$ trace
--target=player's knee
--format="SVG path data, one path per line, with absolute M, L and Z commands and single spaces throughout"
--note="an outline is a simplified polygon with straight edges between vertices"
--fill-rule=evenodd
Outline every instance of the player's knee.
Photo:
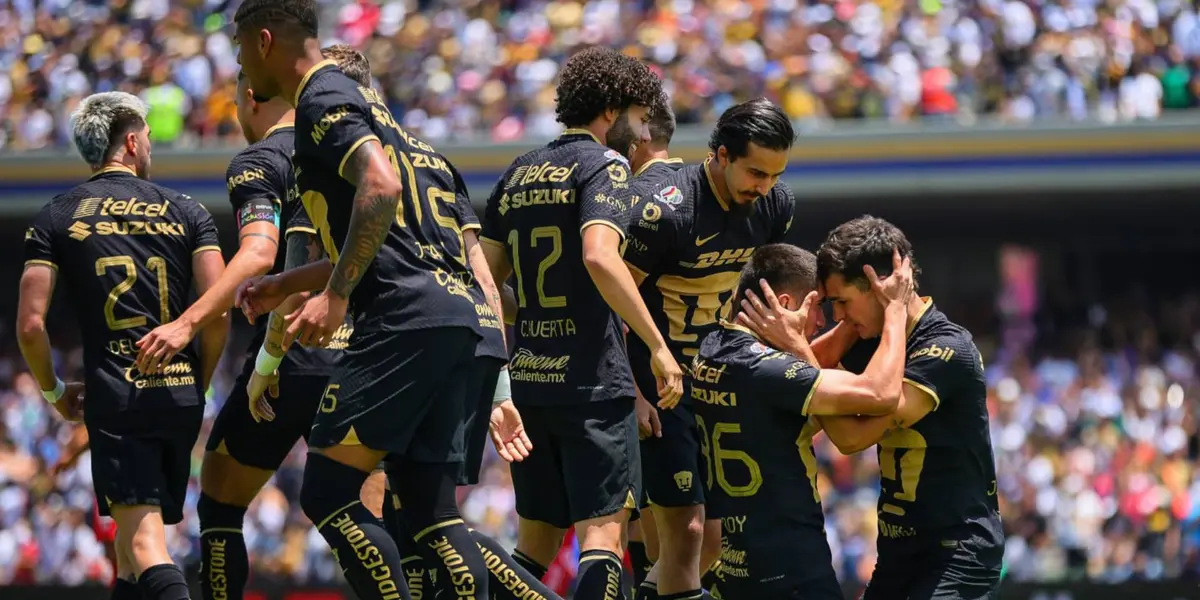
M 249 505 L 272 476 L 273 471 L 243 465 L 230 455 L 217 452 L 207 452 L 202 463 L 201 472 L 201 489 L 204 494 L 222 504 L 245 507 Z
M 313 523 L 319 525 L 330 516 L 359 500 L 359 493 L 368 474 L 319 454 L 310 453 L 307 458 L 300 496 L 301 509 Z
M 690 506 L 688 507 L 680 507 L 660 508 L 656 513 L 656 526 L 664 533 L 666 538 L 682 544 L 699 548 L 704 535 L 703 506 Z
M 520 518 L 518 530 L 517 550 L 537 563 L 543 565 L 548 565 L 553 561 L 562 545 L 565 534 L 565 530 L 543 522 Z
M 393 469 L 389 467 L 387 478 L 393 493 L 399 497 L 402 505 L 405 524 L 412 532 L 416 533 L 460 517 L 457 502 L 457 487 L 454 480 L 455 470 L 452 465 L 412 463 L 405 463 Z

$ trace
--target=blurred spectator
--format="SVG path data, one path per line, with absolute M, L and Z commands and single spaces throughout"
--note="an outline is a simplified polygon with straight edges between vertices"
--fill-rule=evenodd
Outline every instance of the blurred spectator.
M 1200 96 L 1200 24 L 1194 3 L 1172 0 L 1065 1 L 977 0 L 729 0 L 471 0 L 455 3 L 414 0 L 321 0 L 324 42 L 350 42 L 372 60 L 377 85 L 403 125 L 434 141 L 482 136 L 498 141 L 555 135 L 554 84 L 564 58 L 581 45 L 605 44 L 644 58 L 664 75 L 680 123 L 710 123 L 728 106 L 753 96 L 768 95 L 797 120 L 884 119 L 896 122 L 924 119 L 970 121 L 984 116 L 1019 122 L 1047 119 L 1145 120 L 1158 118 L 1164 110 L 1192 109 Z M 241 143 L 231 104 L 237 57 L 228 26 L 237 0 L 31 1 L 0 3 L 0 149 L 69 148 L 66 119 L 80 97 L 117 88 L 139 94 L 150 104 L 156 141 L 180 145 Z

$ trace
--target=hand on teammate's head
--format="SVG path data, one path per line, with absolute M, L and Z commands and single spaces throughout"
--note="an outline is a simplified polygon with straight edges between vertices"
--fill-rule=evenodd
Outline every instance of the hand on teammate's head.
M 885 307 L 892 303 L 906 303 L 912 295 L 914 288 L 913 268 L 909 257 L 902 257 L 899 249 L 893 249 L 893 265 L 892 273 L 885 277 L 879 277 L 874 268 L 869 265 L 863 265 L 863 271 L 877 299 Z

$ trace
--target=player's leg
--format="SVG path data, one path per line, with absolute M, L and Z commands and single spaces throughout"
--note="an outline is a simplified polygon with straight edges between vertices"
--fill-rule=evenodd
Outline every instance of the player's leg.
M 993 528 L 981 523 L 973 523 L 966 526 L 972 530 L 971 535 L 954 536 L 959 540 L 945 540 L 929 553 L 930 558 L 910 587 L 908 596 L 909 600 L 993 600 L 998 596 L 1003 556 L 1003 535 L 998 523 Z
M 648 593 L 657 592 L 659 598 L 691 597 L 700 592 L 701 558 L 705 529 L 703 483 L 699 473 L 699 446 L 694 417 L 689 408 L 681 406 L 668 411 L 659 411 L 663 437 L 646 439 L 641 442 L 647 490 L 650 498 L 659 540 L 659 557 L 644 583 Z M 719 554 L 719 536 L 715 553 L 709 551 L 713 561 Z
M 113 539 L 105 541 L 106 551 L 112 550 L 109 558 L 114 568 L 114 580 L 110 598 L 114 600 L 141 600 L 141 593 L 138 588 L 132 562 L 126 553 L 118 550 L 117 540 L 121 537 L 119 532 L 114 531 Z
M 558 407 L 525 406 L 520 409 L 526 433 L 536 450 L 523 460 L 510 465 L 516 508 L 519 519 L 517 544 L 513 557 L 524 568 L 540 580 L 560 549 L 567 529 L 571 524 L 564 481 L 565 473 L 559 445 L 554 429 L 557 413 L 565 410 Z
M 701 584 L 702 589 L 711 592 L 713 586 L 719 581 L 718 570 L 722 540 L 721 519 L 706 518 L 705 522 L 700 554 Z
M 639 497 L 641 480 L 637 425 L 632 398 L 601 402 L 595 402 L 564 412 L 560 440 L 570 515 L 574 523 L 581 550 L 575 598 L 582 600 L 624 597 L 622 580 L 623 566 L 623 538 L 629 517 Z
M 250 565 L 242 529 L 247 508 L 290 452 L 296 442 L 308 434 L 328 378 L 323 376 L 291 375 L 281 378 L 279 384 L 279 399 L 275 401 L 276 419 L 257 423 L 251 415 L 246 389 L 253 365 L 251 360 L 238 379 L 215 421 L 207 443 L 201 470 L 201 495 L 196 505 L 200 524 L 202 561 L 199 575 L 201 595 L 204 600 L 241 600 L 249 575 Z

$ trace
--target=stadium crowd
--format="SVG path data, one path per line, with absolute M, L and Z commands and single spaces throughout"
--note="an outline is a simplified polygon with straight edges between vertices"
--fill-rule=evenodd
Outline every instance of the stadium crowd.
M 875 118 L 906 122 L 920 117 L 967 120 L 988 116 L 1019 122 L 1048 118 L 1117 120 L 1156 119 L 1163 111 L 1195 107 L 1200 96 L 1200 23 L 1194 3 L 1181 0 L 1042 1 L 1020 0 L 807 0 L 467 0 L 459 3 L 424 0 L 323 0 L 323 22 L 337 23 L 323 35 L 361 48 L 372 61 L 378 86 L 403 125 L 432 141 L 485 136 L 501 142 L 527 135 L 545 139 L 559 132 L 553 111 L 554 80 L 565 56 L 580 44 L 606 44 L 646 58 L 663 74 L 680 123 L 708 123 L 735 102 L 764 95 L 778 102 L 796 120 Z M 0 151 L 68 147 L 67 115 L 86 94 L 117 89 L 139 94 L 149 103 L 155 142 L 179 145 L 242 143 L 233 108 L 237 56 L 226 26 L 238 3 L 230 0 L 14 0 L 0 3 Z
M 998 465 L 1000 499 L 1008 536 L 1007 579 L 1053 581 L 1084 578 L 1108 582 L 1175 577 L 1200 578 L 1200 377 L 1200 293 L 1161 303 L 1116 302 L 1089 310 L 1081 327 L 1041 325 L 1038 342 L 1002 361 L 996 329 L 976 328 L 987 363 L 993 441 Z M 0 357 L 0 584 L 108 582 L 109 566 L 92 532 L 92 491 L 87 454 L 74 466 L 56 470 L 70 426 L 54 416 L 12 346 Z M 244 531 L 256 573 L 299 582 L 328 582 L 339 576 L 326 544 L 306 520 L 297 501 L 305 455 L 299 445 L 248 513 Z M 845 582 L 863 582 L 869 577 L 874 561 L 878 482 L 874 451 L 844 458 L 821 435 L 816 449 L 821 467 L 819 485 L 827 515 L 827 531 L 839 577 Z M 515 543 L 516 519 L 507 466 L 489 449 L 481 485 L 459 491 L 464 518 L 512 548 Z M 199 561 L 198 523 L 194 511 L 198 483 L 193 478 L 184 522 L 170 533 L 171 550 L 182 565 Z M 226 356 L 215 384 L 222 399 L 232 383 L 238 357 Z M 56 356 L 64 377 L 82 368 L 79 350 Z M 192 458 L 196 477 L 207 431 L 221 399 L 208 405 L 209 421 Z

